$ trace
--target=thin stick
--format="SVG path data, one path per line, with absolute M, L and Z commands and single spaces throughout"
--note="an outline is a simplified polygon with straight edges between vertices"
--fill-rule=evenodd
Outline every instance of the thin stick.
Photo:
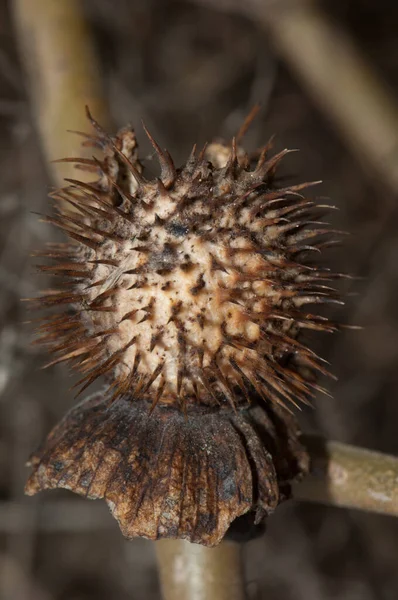
M 397 193 L 398 186 L 398 110 L 390 91 L 371 69 L 347 34 L 330 20 L 311 2 L 294 2 L 293 7 L 289 4 L 280 10 L 262 10 L 262 22 L 271 36 L 273 44 L 279 54 L 293 70 L 310 94 L 338 129 L 346 144 L 374 174 L 381 176 L 381 182 Z
M 398 457 L 380 453 L 333 441 L 327 441 L 317 436 L 305 436 L 304 440 L 310 453 L 312 464 L 311 474 L 302 482 L 294 486 L 293 494 L 296 499 L 380 513 L 394 516 L 398 516 Z
M 156 548 L 163 600 L 242 600 L 246 599 L 242 570 L 241 545 L 235 542 L 225 541 L 215 548 L 208 548 L 181 540 L 163 540 L 156 543 Z
M 100 73 L 90 33 L 85 23 L 80 0 L 14 0 L 13 5 L 15 23 L 30 86 L 30 93 L 47 161 L 72 156 L 86 156 L 91 157 L 94 153 L 92 148 L 87 148 L 85 152 L 81 149 L 81 137 L 67 132 L 68 129 L 91 133 L 91 129 L 85 114 L 84 106 L 88 105 L 92 113 L 106 129 L 110 126 L 110 118 L 100 80 Z M 62 185 L 64 177 L 73 177 L 76 173 L 71 164 L 50 164 L 52 175 L 57 185 Z M 80 178 L 87 174 L 81 172 Z

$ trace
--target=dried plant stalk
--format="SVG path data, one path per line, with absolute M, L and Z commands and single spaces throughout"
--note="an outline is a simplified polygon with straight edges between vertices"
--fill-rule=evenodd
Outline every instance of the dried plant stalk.
M 98 65 L 89 30 L 84 21 L 80 0 L 14 0 L 13 7 L 16 26 L 23 59 L 29 80 L 31 97 L 46 158 L 50 163 L 53 179 L 60 186 L 64 177 L 72 177 L 76 172 L 71 163 L 61 164 L 50 162 L 64 156 L 86 156 L 91 158 L 93 150 L 89 148 L 83 154 L 80 147 L 82 139 L 66 130 L 79 130 L 87 133 L 88 125 L 82 108 L 87 103 L 104 124 L 110 125 L 110 117 L 101 84 Z
M 311 2 L 295 2 L 276 10 L 261 10 L 263 23 L 270 35 L 276 50 L 297 75 L 306 89 L 337 128 L 347 145 L 372 173 L 381 177 L 381 181 L 394 192 L 398 192 L 398 114 L 397 107 L 388 89 L 368 65 L 347 34 L 335 25 Z
M 156 543 L 156 547 L 162 592 L 164 600 L 244 600 L 246 596 L 244 590 L 240 544 L 224 540 L 217 548 L 207 548 L 181 540 L 163 540 Z
M 398 517 L 398 458 L 393 456 L 333 441 L 328 441 L 316 436 L 305 436 L 305 443 L 311 457 L 311 475 L 304 479 L 300 484 L 294 485 L 294 497 L 298 499 L 344 507 L 364 510 Z

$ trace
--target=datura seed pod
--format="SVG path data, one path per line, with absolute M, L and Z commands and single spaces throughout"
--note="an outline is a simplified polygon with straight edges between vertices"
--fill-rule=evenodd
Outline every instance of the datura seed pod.
M 247 514 L 256 525 L 290 495 L 290 484 L 308 471 L 308 456 L 300 442 L 298 426 L 289 406 L 308 401 L 316 390 L 324 391 L 316 382 L 316 373 L 328 374 L 324 361 L 299 341 L 301 330 L 335 331 L 338 327 L 325 317 L 308 312 L 307 305 L 340 302 L 338 293 L 327 283 L 342 276 L 314 263 L 311 256 L 332 243 L 335 232 L 316 219 L 331 207 L 308 200 L 302 193 L 311 183 L 278 188 L 275 169 L 288 150 L 269 158 L 270 144 L 250 157 L 240 144 L 247 122 L 231 143 L 213 142 L 197 153 L 195 146 L 184 165 L 177 169 L 171 157 L 145 130 L 160 162 L 160 177 L 148 179 L 139 158 L 135 130 L 125 127 L 114 137 L 107 135 L 88 113 L 95 132 L 84 143 L 103 149 L 103 160 L 69 159 L 100 177 L 91 184 L 69 179 L 67 186 L 51 195 L 60 205 L 58 214 L 44 219 L 65 231 L 71 242 L 50 246 L 44 256 L 56 262 L 38 268 L 61 279 L 63 286 L 41 296 L 37 303 L 57 309 L 37 329 L 54 356 L 50 364 L 66 361 L 81 374 L 80 393 L 100 376 L 107 378 L 107 388 L 83 401 L 65 417 L 30 461 L 34 469 L 26 488 L 28 495 L 49 488 L 64 487 L 89 498 L 105 498 L 125 537 L 143 536 L 148 538 L 177 537 L 210 546 L 219 543 L 237 517 Z

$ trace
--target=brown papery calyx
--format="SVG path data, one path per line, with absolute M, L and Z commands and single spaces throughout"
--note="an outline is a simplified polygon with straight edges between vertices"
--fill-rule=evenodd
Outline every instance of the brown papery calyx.
M 275 176 L 277 164 L 289 151 L 269 157 L 271 143 L 250 157 L 239 144 L 246 124 L 230 144 L 215 141 L 197 152 L 195 146 L 184 166 L 177 169 L 171 157 L 145 130 L 160 162 L 160 178 L 146 179 L 133 129 L 126 127 L 110 138 L 88 114 L 96 132 L 84 142 L 103 149 L 103 160 L 68 159 L 100 176 L 91 185 L 70 179 L 67 186 L 51 195 L 59 204 L 58 214 L 44 219 L 65 231 L 71 243 L 51 246 L 44 256 L 56 261 L 39 269 L 63 279 L 64 287 L 42 294 L 37 303 L 59 309 L 39 326 L 39 334 L 55 356 L 49 364 L 67 362 L 81 373 L 80 392 L 104 374 L 110 388 L 73 410 L 50 436 L 45 447 L 31 460 L 36 469 L 28 485 L 28 494 L 50 487 L 66 487 L 90 497 L 106 497 L 126 536 L 181 537 L 209 545 L 219 542 L 236 516 L 255 510 L 257 523 L 288 494 L 288 482 L 307 470 L 307 457 L 298 440 L 298 429 L 285 407 L 307 401 L 320 388 L 313 374 L 328 374 L 324 361 L 297 339 L 302 330 L 334 331 L 338 327 L 325 317 L 308 312 L 307 305 L 342 302 L 329 282 L 343 276 L 313 263 L 312 255 L 332 244 L 335 232 L 317 218 L 333 207 L 317 204 L 301 194 L 311 183 L 279 188 Z M 98 463 L 118 473 L 111 486 L 105 474 L 98 485 Z M 143 481 L 155 462 L 159 471 L 157 484 Z M 141 496 L 142 488 L 151 489 L 152 511 Z M 194 484 L 210 495 L 204 501 L 194 494 Z M 192 496 L 179 497 L 187 484 Z M 146 470 L 138 458 L 145 452 Z M 124 493 L 127 479 L 135 484 Z M 83 450 L 85 435 L 92 445 Z M 198 517 L 201 510 L 208 514 L 207 520 Z M 142 499 L 137 509 L 134 493 Z M 170 499 L 165 512 L 165 497 Z

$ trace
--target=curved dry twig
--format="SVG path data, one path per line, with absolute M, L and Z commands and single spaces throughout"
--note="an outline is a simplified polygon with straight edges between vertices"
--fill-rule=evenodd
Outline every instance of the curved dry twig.
M 46 158 L 49 163 L 54 181 L 60 186 L 65 177 L 71 177 L 75 171 L 72 164 L 50 162 L 63 156 L 83 155 L 81 149 L 81 137 L 71 134 L 68 130 L 88 131 L 89 125 L 84 112 L 84 105 L 88 105 L 106 128 L 110 125 L 110 116 L 101 83 L 100 71 L 89 30 L 83 17 L 81 3 L 77 0 L 14 0 L 13 5 L 14 17 L 19 43 L 29 82 L 31 98 Z M 90 158 L 94 153 L 92 148 L 87 148 L 86 156 Z

